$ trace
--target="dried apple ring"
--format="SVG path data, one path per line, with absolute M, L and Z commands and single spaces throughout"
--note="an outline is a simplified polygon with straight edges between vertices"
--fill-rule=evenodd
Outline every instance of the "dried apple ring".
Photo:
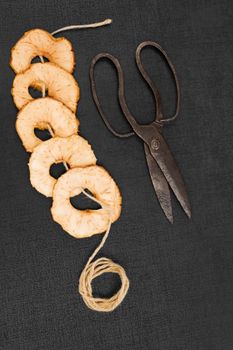
M 47 58 L 51 62 L 55 64 L 64 69 L 70 73 L 72 73 L 75 65 L 74 52 L 73 52 L 71 43 L 66 39 L 64 37 L 60 38 L 54 38 L 51 34 L 44 30 L 38 29 L 35 29 L 28 31 L 21 37 L 13 48 L 11 54 L 11 59 L 10 64 L 15 73 L 21 73 L 28 69 L 30 66 L 33 58 L 40 56 Z
M 66 162 L 70 168 L 77 167 L 84 167 L 96 164 L 96 158 L 89 143 L 83 138 L 77 135 L 73 135 L 65 138 L 55 137 L 50 139 L 42 143 L 34 149 L 29 161 L 30 179 L 32 186 L 36 188 L 36 190 L 48 197 L 52 197 L 53 188 L 57 180 L 50 175 L 50 167 L 54 164 Z
M 78 84 L 77 83 L 72 75 L 63 69 L 52 63 L 48 62 L 44 63 L 38 63 L 32 64 L 28 70 L 23 73 L 17 74 L 15 78 L 13 83 L 12 94 L 14 101 L 18 109 L 20 109 L 28 103 L 34 99 L 29 92 L 29 86 L 41 91 L 45 88 L 48 92 L 48 96 L 52 97 L 57 100 L 62 102 L 64 104 L 74 112 L 76 111 L 77 103 L 78 102 L 80 93 Z
M 79 238 L 89 237 L 95 234 L 102 233 L 108 229 L 109 221 L 113 222 L 117 220 L 120 215 L 122 198 L 119 189 L 115 182 L 106 170 L 98 165 L 81 168 L 75 168 L 71 169 L 60 177 L 54 187 L 53 194 L 53 203 L 51 208 L 51 212 L 54 220 L 61 225 L 64 230 L 74 237 Z M 104 205 L 100 209 L 94 210 L 79 210 L 73 207 L 70 201 L 70 197 L 79 195 L 84 189 L 88 189 L 97 200 Z
M 78 132 L 79 122 L 76 117 L 74 113 L 62 103 L 49 97 L 40 98 L 30 102 L 24 107 L 19 111 L 16 122 L 16 129 L 19 136 L 20 137 L 25 148 L 28 152 L 32 152 L 36 146 L 37 146 L 43 141 L 36 136 L 34 130 L 37 128 L 41 130 L 48 129 L 48 125 L 52 129 L 53 133 L 53 136 L 64 137 L 70 136 Z

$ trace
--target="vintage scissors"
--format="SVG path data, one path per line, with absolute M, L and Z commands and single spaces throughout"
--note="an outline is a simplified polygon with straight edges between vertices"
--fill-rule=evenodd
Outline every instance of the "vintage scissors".
M 136 48 L 136 64 L 141 74 L 151 89 L 155 100 L 156 110 L 155 120 L 151 123 L 147 125 L 140 125 L 135 119 L 129 110 L 124 95 L 124 75 L 120 64 L 117 58 L 108 53 L 101 53 L 96 55 L 91 62 L 90 73 L 91 87 L 94 101 L 103 120 L 108 129 L 116 136 L 122 138 L 129 137 L 136 134 L 144 141 L 144 148 L 147 162 L 152 182 L 160 204 L 168 220 L 173 224 L 173 217 L 170 192 L 169 185 L 180 203 L 184 211 L 190 219 L 191 215 L 191 209 L 184 182 L 176 162 L 162 134 L 162 127 L 167 124 L 175 120 L 178 116 L 180 104 L 180 87 L 175 69 L 168 55 L 158 43 L 151 41 L 144 41 Z M 123 113 L 134 132 L 122 134 L 115 131 L 108 121 L 97 96 L 94 75 L 94 68 L 96 64 L 101 59 L 109 59 L 113 64 L 117 71 L 119 83 L 118 88 L 118 99 Z M 164 57 L 174 77 L 176 88 L 177 97 L 175 114 L 171 117 L 165 118 L 163 112 L 161 99 L 159 91 L 155 84 L 150 78 L 143 65 L 141 59 L 141 53 L 142 49 L 149 46 L 158 49 Z

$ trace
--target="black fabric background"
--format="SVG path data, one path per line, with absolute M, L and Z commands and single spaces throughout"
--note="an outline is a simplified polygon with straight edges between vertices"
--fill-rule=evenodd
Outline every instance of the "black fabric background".
M 0 349 L 88 349 L 215 350 L 231 350 L 233 346 L 233 299 L 232 295 L 233 281 L 233 200 L 233 80 L 232 76 L 233 62 L 233 7 L 231 1 L 173 1 L 169 0 L 139 1 L 54 1 L 0 1 L 0 196 L 0 260 L 1 284 Z M 78 278 L 89 256 L 100 240 L 101 236 L 76 241 L 52 221 L 50 213 L 51 200 L 37 193 L 30 185 L 27 165 L 28 155 L 24 150 L 14 128 L 17 111 L 11 99 L 10 91 L 14 75 L 9 66 L 10 49 L 26 30 L 37 27 L 52 31 L 64 25 L 97 21 L 111 17 L 114 21 L 111 26 L 94 30 L 75 31 L 64 34 L 72 41 L 77 59 L 75 75 L 81 87 L 81 98 L 77 115 L 81 123 L 81 133 L 92 144 L 100 164 L 107 168 L 120 186 L 123 197 L 123 210 L 120 219 L 113 225 L 110 237 L 100 255 L 112 258 L 126 268 L 130 283 L 129 292 L 122 305 L 111 314 L 97 313 L 87 309 L 77 291 Z M 177 122 L 166 128 L 164 132 L 184 175 L 192 205 L 193 218 L 189 222 L 173 197 L 173 205 L 175 222 L 173 226 L 167 222 L 157 202 L 148 173 L 141 141 L 137 137 L 122 141 L 111 135 L 102 123 L 91 98 L 88 71 L 91 58 L 100 51 L 109 51 L 121 60 L 126 76 L 126 93 L 129 106 L 140 122 L 152 121 L 154 112 L 152 96 L 136 69 L 134 57 L 136 47 L 142 40 L 156 40 L 166 49 L 177 69 L 182 91 L 181 111 Z M 98 90 L 112 122 L 119 130 L 128 130 L 127 125 L 120 114 L 116 98 L 116 78 L 114 69 L 104 61 L 97 67 Z M 174 89 L 166 69 L 155 52 L 150 49 L 143 53 L 144 61 L 162 93 L 165 111 L 169 114 L 174 110 Z M 110 275 L 94 282 L 95 290 L 104 295 L 109 295 L 118 289 L 119 281 Z

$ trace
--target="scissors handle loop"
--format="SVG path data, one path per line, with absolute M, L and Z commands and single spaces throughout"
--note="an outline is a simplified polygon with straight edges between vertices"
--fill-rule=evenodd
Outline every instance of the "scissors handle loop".
M 108 59 L 112 62 L 115 67 L 117 71 L 119 84 L 118 87 L 118 96 L 120 105 L 123 112 L 128 121 L 132 127 L 137 124 L 134 118 L 131 114 L 127 106 L 124 95 L 124 75 L 120 64 L 117 58 L 108 53 L 101 53 L 96 55 L 93 59 L 91 63 L 90 69 L 90 73 L 91 87 L 94 101 L 101 116 L 107 128 L 116 136 L 120 138 L 126 138 L 134 135 L 134 132 L 124 133 L 120 133 L 114 130 L 110 124 L 100 104 L 97 94 L 96 90 L 96 86 L 94 76 L 94 68 L 96 63 L 101 59 Z
M 139 70 L 144 79 L 152 90 L 156 103 L 156 121 L 162 124 L 167 123 L 174 121 L 177 117 L 179 112 L 180 106 L 180 88 L 178 79 L 176 71 L 174 66 L 171 60 L 164 49 L 157 43 L 153 41 L 144 41 L 137 47 L 136 52 L 136 62 Z M 176 107 L 175 114 L 171 117 L 167 118 L 163 118 L 162 103 L 160 94 L 158 89 L 156 85 L 152 80 L 145 69 L 142 63 L 141 57 L 141 53 L 142 49 L 151 46 L 159 50 L 164 57 L 173 75 L 175 81 L 176 91 Z

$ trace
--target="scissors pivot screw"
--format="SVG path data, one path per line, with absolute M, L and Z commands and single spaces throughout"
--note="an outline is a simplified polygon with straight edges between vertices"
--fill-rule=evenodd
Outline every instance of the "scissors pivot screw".
M 152 138 L 151 144 L 151 148 L 156 151 L 160 148 L 160 140 L 158 138 L 154 138 L 153 140 Z

